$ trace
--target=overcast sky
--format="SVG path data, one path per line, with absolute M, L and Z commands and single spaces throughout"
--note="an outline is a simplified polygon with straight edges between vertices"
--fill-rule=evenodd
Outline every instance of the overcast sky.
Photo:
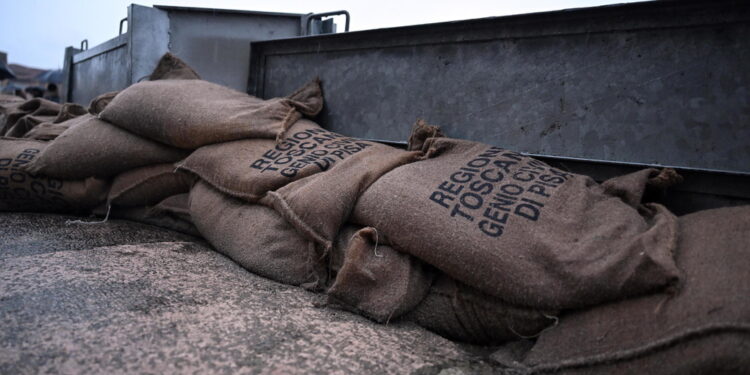
M 515 0 L 511 1 L 471 0 L 443 0 L 421 1 L 386 0 L 351 1 L 337 0 L 286 0 L 266 1 L 244 0 L 86 0 L 0 0 L 0 51 L 7 52 L 9 62 L 47 69 L 62 68 L 65 46 L 79 46 L 81 40 L 87 39 L 91 47 L 118 35 L 119 20 L 127 16 L 127 6 L 131 3 L 149 6 L 156 4 L 165 5 L 303 13 L 328 11 L 345 9 L 351 13 L 351 30 L 359 30 L 475 18 L 594 6 L 616 3 L 630 2 L 634 0 Z

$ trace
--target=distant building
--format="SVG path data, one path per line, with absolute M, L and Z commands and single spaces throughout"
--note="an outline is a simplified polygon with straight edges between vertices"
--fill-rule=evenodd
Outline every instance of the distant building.
M 61 78 L 61 71 L 35 68 L 17 64 L 7 64 L 7 53 L 0 51 L 0 91 L 5 94 L 13 94 L 20 90 L 25 92 L 34 96 L 43 96 L 58 100 L 57 86 L 60 82 Z M 52 87 L 54 92 L 50 93 L 49 87 Z

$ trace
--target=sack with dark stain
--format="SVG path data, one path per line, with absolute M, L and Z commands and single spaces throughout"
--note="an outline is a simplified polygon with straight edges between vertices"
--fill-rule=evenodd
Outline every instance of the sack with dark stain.
M 265 206 L 247 203 L 225 195 L 200 180 L 192 188 L 190 194 L 190 214 L 192 219 L 202 236 L 208 240 L 216 250 L 229 257 L 249 271 L 276 281 L 293 285 L 301 285 L 310 289 L 319 289 L 326 281 L 325 259 L 316 251 L 313 243 L 303 238 L 275 211 Z
M 317 78 L 289 97 L 263 100 L 229 88 L 201 80 L 162 80 L 137 83 L 120 92 L 100 114 L 101 118 L 138 135 L 180 148 L 195 149 L 201 146 L 247 138 L 278 138 L 303 115 L 314 116 L 322 109 L 322 93 Z
M 65 180 L 39 175 L 33 175 L 25 171 L 22 167 L 32 162 L 42 153 L 49 143 L 33 140 L 13 138 L 0 138 L 0 211 L 11 212 L 32 212 L 85 213 L 105 200 L 108 188 L 106 181 L 93 178 L 82 180 Z
M 413 257 L 399 252 L 382 242 L 374 228 L 359 228 L 348 226 L 339 233 L 331 257 L 342 259 L 340 265 L 333 266 L 336 275 L 333 284 L 327 291 L 329 304 L 337 305 L 356 312 L 381 323 L 395 319 L 410 311 L 421 302 L 427 293 L 433 278 L 432 269 Z
M 125 207 L 152 206 L 171 196 L 179 194 L 188 193 L 195 178 L 183 172 L 175 171 L 175 167 L 170 163 L 146 166 L 119 174 L 113 180 L 108 196 L 108 203 L 115 206 Z
M 750 373 L 750 298 L 750 206 L 700 211 L 679 218 L 679 238 L 675 261 L 684 274 L 676 293 L 660 293 L 604 305 L 562 316 L 558 326 L 544 332 L 523 361 L 524 370 L 535 373 L 549 372 L 574 374 L 595 373 L 618 374 L 731 374 Z
M 171 163 L 182 159 L 188 155 L 186 151 L 167 146 L 135 135 L 88 114 L 81 117 L 81 122 L 70 127 L 54 140 L 50 144 L 35 160 L 26 167 L 29 172 L 64 179 L 79 179 L 93 176 L 100 177 L 109 177 L 139 167 L 161 163 Z
M 517 306 L 547 309 L 578 308 L 658 290 L 676 282 L 679 275 L 672 256 L 676 241 L 677 219 L 663 206 L 656 204 L 640 205 L 637 209 L 620 199 L 610 195 L 592 179 L 553 168 L 542 162 L 511 151 L 475 142 L 445 138 L 429 138 L 424 143 L 425 160 L 401 166 L 380 178 L 360 197 L 353 214 L 353 222 L 378 228 L 394 246 L 423 260 L 463 283 Z

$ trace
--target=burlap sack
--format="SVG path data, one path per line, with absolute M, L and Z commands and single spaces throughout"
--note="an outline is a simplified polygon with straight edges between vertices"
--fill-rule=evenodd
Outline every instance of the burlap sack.
M 429 291 L 420 303 L 410 312 L 403 317 L 405 321 L 410 321 L 450 339 L 479 345 L 496 345 L 519 339 L 534 337 L 555 323 L 557 311 L 549 310 L 539 310 L 515 306 L 495 297 L 488 295 L 454 280 L 443 273 L 439 273 Z
M 41 98 L 35 98 L 27 101 L 10 104 L 6 107 L 5 114 L 6 112 L 5 122 L 0 132 L 0 136 L 7 134 L 9 130 L 13 127 L 18 120 L 27 115 L 38 116 L 57 116 L 61 108 L 60 104 Z
M 153 214 L 166 214 L 187 222 L 193 223 L 190 215 L 189 198 L 189 193 L 182 193 L 170 196 L 162 200 L 151 209 Z
M 65 131 L 69 128 L 70 124 L 66 121 L 61 123 L 52 123 L 48 122 L 42 123 L 36 126 L 24 135 L 23 138 L 38 140 L 43 141 L 50 141 L 55 139 Z
M 75 115 L 75 109 L 66 108 L 70 103 L 64 105 L 57 117 L 53 122 L 47 122 L 39 124 L 22 136 L 26 138 L 47 141 L 54 140 L 69 128 L 76 125 L 84 122 L 88 120 L 91 116 L 85 116 L 85 112 L 81 115 Z
M 32 175 L 23 170 L 23 166 L 34 161 L 49 143 L 32 140 L 12 138 L 0 138 L 0 211 L 29 212 L 51 212 L 84 213 L 103 202 L 106 197 L 108 186 L 107 182 L 97 179 L 91 178 L 84 180 L 61 180 L 40 175 Z
M 152 81 L 157 80 L 180 79 L 200 79 L 198 74 L 184 62 L 172 54 L 168 52 L 159 60 L 155 69 L 148 78 Z M 101 113 L 120 91 L 114 91 L 101 94 L 96 97 L 89 103 L 88 112 L 94 115 Z
M 139 167 L 161 163 L 172 163 L 187 156 L 187 152 L 148 140 L 128 132 L 98 119 L 91 115 L 83 115 L 80 123 L 69 128 L 53 141 L 49 145 L 42 154 L 26 167 L 28 171 L 34 174 L 41 174 L 64 179 L 77 179 L 94 176 L 99 177 L 108 177 Z
M 643 201 L 653 201 L 661 198 L 664 194 L 667 188 L 675 184 L 682 182 L 683 178 L 673 169 L 667 168 L 659 170 L 654 168 L 648 168 L 629 174 L 617 177 L 604 181 L 601 185 L 605 193 L 612 196 L 618 197 L 627 204 L 635 208 L 639 208 Z
M 187 80 L 192 79 L 200 79 L 200 76 L 189 66 L 183 61 L 168 51 L 159 60 L 156 67 L 149 77 L 149 80 L 153 81 L 158 80 L 183 79 Z
M 106 107 L 114 98 L 120 91 L 114 91 L 112 92 L 108 92 L 100 95 L 94 98 L 90 103 L 88 108 L 88 112 L 93 115 L 97 115 L 103 111 Z
M 110 219 L 122 219 L 160 227 L 198 237 L 201 237 L 200 233 L 192 223 L 189 213 L 188 206 L 188 194 L 179 194 L 167 198 L 154 206 L 123 207 L 106 205 L 99 206 L 95 211 L 95 215 L 106 218 L 100 224 Z
M 316 252 L 314 244 L 304 239 L 282 218 L 273 210 L 261 205 L 247 203 L 225 195 L 214 189 L 204 182 L 200 181 L 193 186 L 190 195 L 190 214 L 193 222 L 203 237 L 207 239 L 216 250 L 232 259 L 249 271 L 276 281 L 293 285 L 300 285 L 313 289 L 323 286 L 326 280 L 325 259 Z
M 120 92 L 100 114 L 101 118 L 127 130 L 153 140 L 185 149 L 195 149 L 204 145 L 249 138 L 266 138 L 277 139 L 301 116 L 297 109 L 316 115 L 322 107 L 322 95 L 318 79 L 309 83 L 293 97 L 264 100 L 209 82 L 194 80 L 162 80 L 137 83 Z
M 55 123 L 61 123 L 77 117 L 85 115 L 88 111 L 83 106 L 73 103 L 64 103 L 61 107 L 56 117 L 52 122 Z
M 217 189 L 227 194 L 251 202 L 256 202 L 269 191 L 275 190 L 292 182 L 329 169 L 345 160 L 366 150 L 374 148 L 375 143 L 362 141 L 324 130 L 312 121 L 302 119 L 293 125 L 279 144 L 270 139 L 248 139 L 201 147 L 177 165 L 181 169 L 189 171 L 197 175 Z
M 561 317 L 559 325 L 544 332 L 524 360 L 525 370 L 533 373 L 660 374 L 750 374 L 750 273 L 750 206 L 702 211 L 681 217 L 676 262 L 684 274 L 676 294 L 661 293 L 608 304 Z
M 412 151 L 418 151 L 422 149 L 426 140 L 432 138 L 445 137 L 440 127 L 427 124 L 424 120 L 420 119 L 413 125 L 408 141 L 407 150 Z
M 415 161 L 423 155 L 420 151 L 404 151 L 378 143 L 356 140 L 351 144 L 340 149 L 356 153 L 333 165 L 330 169 L 290 183 L 274 191 L 269 191 L 261 201 L 278 212 L 302 234 L 319 244 L 326 252 L 330 249 L 335 238 L 341 227 L 348 219 L 356 201 L 365 190 L 382 175 L 399 166 Z
M 433 273 L 431 269 L 418 260 L 406 254 L 400 253 L 381 241 L 375 228 L 365 228 L 352 232 L 352 227 L 348 227 L 339 234 L 338 242 L 346 242 L 342 265 L 337 271 L 334 283 L 327 291 L 330 304 L 335 304 L 359 313 L 381 323 L 397 318 L 417 306 L 426 295 L 432 281 Z M 341 246 L 334 246 L 336 250 L 341 250 Z
M 576 308 L 653 291 L 675 282 L 679 274 L 672 257 L 676 239 L 676 218 L 659 204 L 642 205 L 637 209 L 608 194 L 590 178 L 560 171 L 534 159 L 503 149 L 474 142 L 444 138 L 429 138 L 422 147 L 428 159 L 399 167 L 379 179 L 360 197 L 353 214 L 353 222 L 378 228 L 394 246 L 427 262 L 459 281 L 517 306 L 551 309 Z
M 47 116 L 27 115 L 18 119 L 13 126 L 9 128 L 5 135 L 7 137 L 11 137 L 20 138 L 24 137 L 27 133 L 35 128 L 39 124 L 47 122 L 51 122 L 55 120 L 56 116 Z
M 170 163 L 164 163 L 143 167 L 122 173 L 114 178 L 108 195 L 108 203 L 115 206 L 127 207 L 146 206 L 152 206 L 171 196 L 189 192 L 193 181 L 194 177 L 183 172 L 175 171 L 175 167 Z

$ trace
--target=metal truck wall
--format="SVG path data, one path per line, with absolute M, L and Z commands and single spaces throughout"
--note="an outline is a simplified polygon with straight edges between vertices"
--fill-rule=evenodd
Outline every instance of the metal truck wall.
M 676 2 L 652 2 L 398 28 L 254 43 L 250 89 L 262 97 L 282 96 L 313 76 L 323 79 L 326 106 L 320 120 L 330 130 L 361 137 L 403 142 L 417 117 L 443 127 L 452 136 L 480 141 L 532 154 L 743 172 L 750 171 L 750 3 L 735 1 L 684 1 Z
M 104 92 L 120 90 L 148 76 L 161 56 L 168 51 L 175 53 L 198 71 L 204 79 L 245 91 L 247 87 L 249 46 L 250 41 L 296 36 L 300 33 L 301 15 L 295 14 L 218 10 L 160 6 L 152 8 L 133 4 L 128 8 L 127 31 L 115 38 L 84 51 L 69 48 L 66 52 L 65 68 L 66 86 L 64 93 L 66 101 L 88 104 L 91 99 Z
M 273 15 L 224 12 L 219 16 L 172 7 L 156 7 L 168 11 L 169 19 L 169 31 L 171 36 L 170 51 L 183 59 L 200 74 L 204 79 L 237 89 L 244 92 L 247 88 L 250 48 L 248 41 L 267 40 L 299 35 L 301 18 L 297 15 Z
M 127 31 L 115 38 L 86 50 L 81 51 L 66 58 L 64 70 L 66 85 L 63 100 L 86 105 L 95 97 L 104 92 L 120 90 L 148 75 L 159 57 L 168 50 L 169 39 L 168 30 L 169 24 L 166 12 L 158 9 L 136 5 L 128 6 Z

